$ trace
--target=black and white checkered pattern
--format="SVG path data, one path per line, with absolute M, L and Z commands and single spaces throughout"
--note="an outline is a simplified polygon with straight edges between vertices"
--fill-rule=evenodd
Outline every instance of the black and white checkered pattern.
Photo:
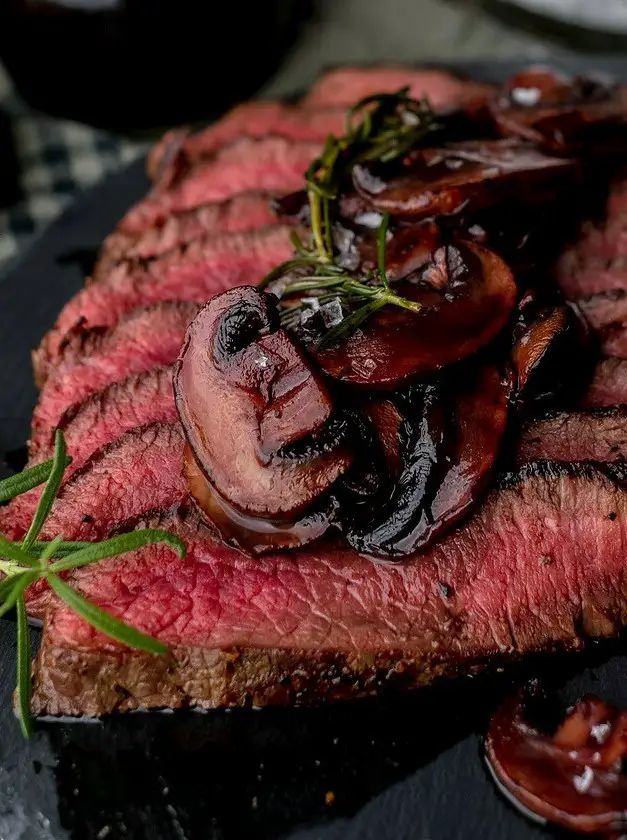
M 146 144 L 133 143 L 106 132 L 96 130 L 80 124 L 48 117 L 27 107 L 16 95 L 6 74 L 0 65 L 0 108 L 10 117 L 15 143 L 19 168 L 18 179 L 24 197 L 21 202 L 5 211 L 0 211 L 0 265 L 4 264 L 24 248 L 30 239 L 57 217 L 79 191 L 96 183 L 106 174 L 133 160 L 147 149 Z

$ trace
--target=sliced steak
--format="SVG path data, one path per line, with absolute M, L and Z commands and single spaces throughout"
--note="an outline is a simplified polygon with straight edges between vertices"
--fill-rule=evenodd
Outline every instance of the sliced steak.
M 195 239 L 208 234 L 229 233 L 255 229 L 273 224 L 276 218 L 271 207 L 271 196 L 262 192 L 250 192 L 235 196 L 223 202 L 209 203 L 174 215 L 166 219 L 163 224 L 146 230 L 138 235 L 114 232 L 105 240 L 99 261 L 94 271 L 92 280 L 100 279 L 117 263 L 123 260 L 145 260 L 152 259 L 178 246 L 186 245 Z
M 608 217 L 615 218 L 627 213 L 627 178 L 623 169 L 617 176 L 613 178 L 610 184 L 609 194 L 607 204 L 607 213 Z
M 81 403 L 71 406 L 62 416 L 58 426 L 64 430 L 67 449 L 73 460 L 64 473 L 64 482 L 68 481 L 96 451 L 110 444 L 130 430 L 156 422 L 177 424 L 178 418 L 173 395 L 171 367 L 160 367 L 128 378 L 112 385 Z M 33 516 L 42 491 L 40 486 L 18 497 L 11 503 L 10 520 L 14 523 L 29 523 Z M 53 436 L 51 431 L 47 445 L 40 448 L 37 454 L 37 460 L 41 461 L 51 456 Z
M 587 411 L 559 412 L 532 422 L 525 426 L 517 443 L 517 459 L 519 463 L 543 460 L 566 462 L 588 461 L 609 462 L 623 461 L 627 456 L 627 407 L 611 407 Z
M 599 335 L 603 355 L 610 357 L 616 357 L 620 359 L 627 359 L 627 324 L 626 322 L 609 325 L 600 330 Z
M 162 223 L 169 215 L 210 202 L 223 201 L 239 193 L 247 191 L 266 191 L 276 194 L 284 194 L 301 188 L 303 184 L 303 174 L 311 162 L 320 152 L 321 144 L 317 142 L 296 142 L 277 137 L 258 139 L 243 138 L 220 150 L 211 158 L 198 164 L 167 190 L 156 190 L 129 211 L 117 226 L 118 231 L 133 234 Z
M 80 291 L 62 310 L 53 329 L 49 332 L 36 352 L 35 362 L 40 380 L 56 359 L 67 334 L 79 323 L 90 328 L 113 325 L 128 311 L 138 306 L 174 299 L 203 303 L 211 296 L 232 287 L 248 283 L 256 284 L 274 267 L 291 256 L 293 249 L 288 226 L 277 225 L 257 231 L 197 239 L 187 247 L 173 251 L 152 262 L 145 268 L 131 269 L 124 263 L 108 275 L 106 282 L 95 283 Z
M 344 108 L 335 108 L 315 110 L 277 102 L 268 101 L 264 102 L 250 102 L 237 106 L 217 122 L 200 132 L 187 136 L 179 131 L 169 132 L 151 151 L 148 157 L 147 167 L 150 177 L 156 181 L 173 158 L 181 155 L 187 165 L 209 155 L 240 137 L 257 138 L 276 136 L 298 141 L 324 140 L 330 134 L 340 134 L 344 132 L 346 115 Z
M 171 655 L 161 659 L 122 650 L 62 606 L 50 610 L 34 673 L 34 708 L 37 713 L 93 715 L 142 707 L 227 706 L 308 702 L 374 694 L 380 688 L 416 686 L 447 672 L 467 671 L 493 657 L 512 657 L 558 646 L 578 648 L 585 637 L 614 635 L 627 619 L 627 574 L 624 557 L 627 493 L 591 467 L 554 468 L 535 464 L 523 470 L 502 489 L 493 491 L 469 522 L 407 564 L 374 563 L 354 553 L 320 544 L 309 550 L 265 557 L 262 563 L 216 542 L 211 534 L 181 518 L 158 523 L 178 531 L 188 544 L 188 556 L 183 562 L 163 547 L 154 547 L 74 572 L 73 581 L 86 595 L 125 620 L 171 644 Z
M 408 86 L 410 95 L 415 98 L 426 98 L 433 108 L 440 110 L 459 107 L 477 103 L 484 103 L 493 92 L 490 86 L 461 79 L 448 72 L 434 69 L 415 69 L 398 66 L 377 66 L 373 67 L 341 67 L 330 70 L 313 84 L 303 102 L 308 107 L 352 106 L 362 98 L 380 93 L 391 93 Z
M 183 444 L 182 431 L 178 422 L 171 424 L 155 423 L 129 431 L 113 443 L 95 452 L 72 476 L 64 485 L 42 532 L 42 539 L 50 539 L 59 534 L 68 540 L 91 540 L 102 539 L 121 521 L 144 514 L 156 506 L 166 508 L 183 503 L 187 497 L 187 490 L 182 476 Z M 25 510 L 13 502 L 1 511 L 0 531 L 11 539 L 21 539 L 30 523 L 29 518 L 24 518 Z
M 583 400 L 583 405 L 588 408 L 622 405 L 627 405 L 627 361 L 612 357 L 601 360 L 595 368 L 592 380 Z
M 580 240 L 575 244 L 567 248 L 557 262 L 555 274 L 557 283 L 567 299 L 573 300 L 582 297 L 620 290 L 627 290 L 627 224 L 608 224 L 603 228 L 587 227 Z
M 63 429 L 69 453 L 73 460 L 71 467 L 73 471 L 83 464 L 94 451 L 112 442 L 129 430 L 153 422 L 176 423 L 178 419 L 172 385 L 172 366 L 155 368 L 115 383 L 81 403 L 72 406 L 64 412 L 58 426 Z
M 627 321 L 627 291 L 618 290 L 594 295 L 590 297 L 577 299 L 577 305 L 587 321 L 594 330 L 599 330 L 611 325 Z
M 65 356 L 47 379 L 34 412 L 30 446 L 31 457 L 37 458 L 41 449 L 48 450 L 51 432 L 59 422 L 64 412 L 71 406 L 132 374 L 144 372 L 158 366 L 172 364 L 178 355 L 186 329 L 198 310 L 198 305 L 190 302 L 177 302 L 168 301 L 149 307 L 136 309 L 120 321 L 118 325 L 103 332 L 95 331 L 82 342 L 80 350 Z

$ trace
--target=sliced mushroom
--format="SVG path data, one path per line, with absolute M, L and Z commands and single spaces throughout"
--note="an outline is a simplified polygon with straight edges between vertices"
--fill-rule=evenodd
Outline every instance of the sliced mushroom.
M 326 496 L 315 510 L 307 512 L 302 518 L 292 522 L 276 522 L 248 516 L 237 510 L 220 496 L 204 475 L 197 463 L 191 448 L 186 446 L 184 458 L 184 475 L 193 500 L 203 516 L 215 526 L 224 540 L 234 544 L 252 554 L 258 555 L 269 551 L 298 548 L 322 537 L 334 523 L 336 503 L 332 497 Z
M 622 152 L 627 138 L 627 87 L 615 84 L 606 78 L 591 76 L 569 76 L 547 67 L 531 67 L 509 79 L 490 107 L 493 118 L 502 135 L 520 137 L 533 142 L 553 153 L 568 154 Z
M 400 444 L 401 469 L 391 494 L 384 504 L 376 506 L 364 513 L 363 509 L 348 513 L 344 528 L 348 542 L 361 553 L 394 559 L 401 559 L 418 551 L 446 530 L 469 509 L 484 489 L 495 464 L 507 424 L 509 388 L 506 378 L 494 367 L 485 367 L 460 377 L 455 383 L 453 396 L 445 399 L 441 389 L 431 386 L 416 390 L 422 397 L 422 405 L 416 406 L 416 391 L 401 405 L 404 421 L 401 427 Z
M 508 197 L 519 204 L 537 204 L 546 200 L 572 181 L 577 171 L 575 162 L 562 158 L 550 157 L 530 145 L 510 140 L 482 141 L 477 140 L 448 145 L 441 148 L 418 149 L 410 155 L 402 166 L 393 168 L 378 166 L 356 165 L 352 171 L 353 184 L 358 194 L 369 202 L 371 208 L 397 216 L 416 219 L 478 210 L 502 204 Z
M 350 465 L 352 457 L 345 440 L 330 448 L 326 445 L 290 451 L 292 447 L 322 431 L 331 417 L 333 405 L 325 383 L 301 350 L 279 326 L 276 299 L 251 287 L 241 287 L 214 297 L 200 312 L 189 328 L 174 375 L 176 403 L 187 439 L 203 472 L 222 498 L 239 511 L 250 516 L 281 521 L 293 521 L 325 493 Z
M 569 306 L 539 307 L 534 300 L 525 307 L 523 299 L 520 305 L 521 315 L 514 329 L 514 343 L 512 353 L 512 363 L 516 381 L 514 389 L 518 398 L 538 400 L 567 400 L 579 394 L 586 386 L 588 378 L 587 374 L 591 374 L 594 357 L 588 352 L 587 333 L 580 320 Z
M 552 735 L 539 730 L 528 718 L 527 699 L 520 693 L 506 702 L 493 716 L 486 742 L 486 754 L 489 768 L 499 787 L 509 800 L 537 819 L 554 823 L 573 831 L 614 836 L 627 830 L 627 776 L 622 771 L 622 763 L 627 754 L 627 714 L 592 696 L 585 697 L 570 710 L 564 721 Z
M 498 335 L 507 322 L 516 304 L 517 288 L 510 269 L 496 254 L 476 244 L 461 243 L 438 248 L 428 265 L 410 279 L 394 285 L 394 290 L 400 295 L 423 304 L 422 310 L 416 313 L 390 305 L 381 309 L 364 322 L 359 329 L 335 344 L 321 347 L 314 351 L 317 360 L 325 372 L 336 379 L 352 384 L 382 389 L 394 389 L 407 382 L 426 376 L 472 355 Z
M 447 419 L 439 391 L 434 385 L 413 388 L 404 400 L 403 421 L 400 428 L 400 447 L 402 455 L 402 470 L 390 496 L 381 504 L 369 509 L 357 507 L 353 510 L 344 510 L 344 530 L 347 541 L 361 553 L 393 559 L 401 559 L 415 550 L 415 533 L 421 534 L 427 526 L 428 509 L 425 503 L 435 491 L 438 479 L 438 469 L 445 454 L 444 445 L 446 437 Z

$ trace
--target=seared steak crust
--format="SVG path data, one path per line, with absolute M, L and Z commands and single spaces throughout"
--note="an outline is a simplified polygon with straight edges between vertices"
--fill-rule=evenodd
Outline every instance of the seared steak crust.
M 519 464 L 543 459 L 552 461 L 575 462 L 581 461 L 614 462 L 623 461 L 627 456 L 627 407 L 606 407 L 587 411 L 557 412 L 526 425 L 518 442 L 517 457 Z

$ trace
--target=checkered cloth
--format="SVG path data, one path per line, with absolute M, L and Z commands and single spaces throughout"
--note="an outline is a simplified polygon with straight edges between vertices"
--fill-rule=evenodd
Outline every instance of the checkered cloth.
M 133 160 L 146 150 L 147 144 L 130 142 L 114 135 L 76 123 L 48 117 L 29 108 L 17 96 L 6 73 L 0 65 L 0 109 L 10 116 L 19 166 L 18 179 L 24 198 L 20 203 L 0 213 L 0 266 L 23 249 L 30 239 L 57 217 L 79 191 L 96 183 L 106 174 Z

